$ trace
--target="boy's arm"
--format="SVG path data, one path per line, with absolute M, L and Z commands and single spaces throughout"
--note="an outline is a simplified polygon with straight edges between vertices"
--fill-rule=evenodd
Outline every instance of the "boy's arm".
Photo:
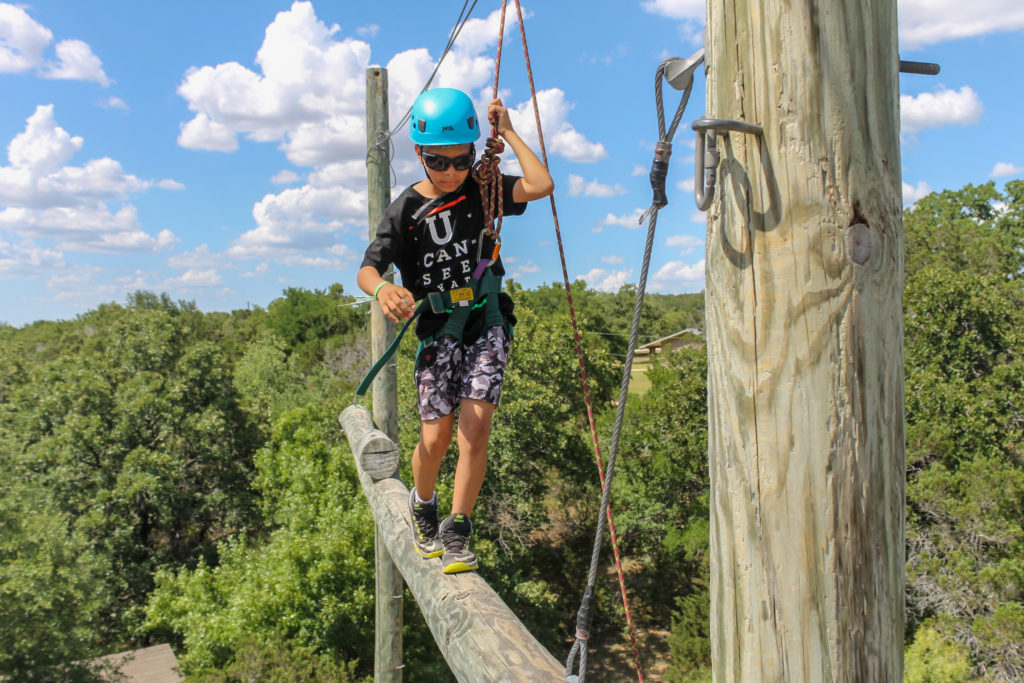
M 411 318 L 414 312 L 413 308 L 414 300 L 412 293 L 404 287 L 388 282 L 382 278 L 376 267 L 371 265 L 361 266 L 357 274 L 357 284 L 367 295 L 374 296 L 375 294 L 383 312 L 391 321 L 396 323 Z
M 513 129 L 507 110 L 499 98 L 495 98 L 488 107 L 488 120 L 496 126 L 499 134 L 511 147 L 519 162 L 523 172 L 523 177 L 516 181 L 513 192 L 513 201 L 524 203 L 545 197 L 551 194 L 554 188 L 553 181 L 546 167 L 536 155 Z

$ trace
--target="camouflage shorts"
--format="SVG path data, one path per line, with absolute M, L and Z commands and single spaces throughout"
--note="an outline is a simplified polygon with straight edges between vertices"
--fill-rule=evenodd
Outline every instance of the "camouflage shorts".
M 421 353 L 415 374 L 421 420 L 432 420 L 452 414 L 462 398 L 476 399 L 498 405 L 510 343 L 502 326 L 491 328 L 470 346 L 464 348 L 458 340 L 447 335 L 427 346 Z

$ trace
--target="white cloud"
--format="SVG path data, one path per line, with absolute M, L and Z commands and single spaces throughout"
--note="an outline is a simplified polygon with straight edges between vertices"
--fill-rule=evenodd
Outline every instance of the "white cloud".
M 25 240 L 15 243 L 9 243 L 0 238 L 0 280 L 15 280 L 30 279 L 38 276 L 42 271 L 53 271 L 66 266 L 61 252 L 40 247 L 29 240 Z
M 976 0 L 970 3 L 965 3 L 959 0 L 901 0 L 898 5 L 899 21 L 899 35 L 901 47 L 912 48 L 958 39 L 998 32 L 1013 31 L 1024 29 L 1024 5 L 1017 0 Z
M 87 43 L 76 39 L 63 40 L 55 46 L 56 61 L 45 59 L 43 53 L 53 40 L 53 32 L 32 19 L 23 7 L 0 2 L 0 73 L 23 73 L 33 70 L 45 78 L 93 81 L 107 87 L 111 82 L 103 69 L 101 60 L 94 54 Z
M 156 246 L 159 248 L 164 248 L 171 247 L 179 243 L 180 239 L 170 230 L 164 229 L 159 232 L 156 239 Z
M 180 146 L 190 149 L 226 152 L 234 152 L 238 147 L 236 136 L 233 130 L 224 124 L 211 120 L 205 113 L 200 113 L 190 121 L 181 125 L 181 131 L 177 141 Z
M 677 188 L 682 191 L 687 192 L 693 192 L 695 188 L 695 180 L 692 176 L 677 183 Z
M 568 117 L 574 106 L 566 100 L 565 93 L 557 87 L 537 92 L 537 106 L 539 111 L 547 149 L 550 155 L 557 154 L 571 161 L 582 163 L 595 162 L 606 157 L 607 152 L 603 144 L 590 141 L 569 122 Z M 532 148 L 539 151 L 539 139 L 532 102 L 528 100 L 514 108 L 509 107 L 510 118 L 515 129 Z
M 576 276 L 576 280 L 583 279 L 589 288 L 604 292 L 617 292 L 621 287 L 627 283 L 632 275 L 632 269 L 628 269 L 617 271 L 611 271 L 600 268 L 594 268 L 586 273 Z
M 571 196 L 583 195 L 593 197 L 599 197 L 603 198 L 618 195 L 626 194 L 626 190 L 618 183 L 612 186 L 599 183 L 596 179 L 588 182 L 580 175 L 570 174 L 568 179 L 569 183 L 568 194 Z
M 640 4 L 645 11 L 674 19 L 691 19 L 704 20 L 706 12 L 706 0 L 645 0 Z
M 517 263 L 511 272 L 511 277 L 520 278 L 526 275 L 534 274 L 540 272 L 541 268 L 537 264 L 532 261 L 528 261 L 524 263 Z
M 705 276 L 705 261 L 702 259 L 693 264 L 688 264 L 682 261 L 674 261 L 664 264 L 651 279 L 652 288 L 665 293 L 679 293 L 697 291 L 704 288 Z
M 339 185 L 328 187 L 306 186 L 296 188 L 289 188 L 276 195 L 270 193 L 254 205 L 253 214 L 258 227 L 243 234 L 227 252 L 231 256 L 241 258 L 260 258 L 280 253 L 293 260 L 297 252 L 306 251 L 320 252 L 337 244 L 334 233 L 350 231 L 352 225 L 365 225 L 366 203 L 366 191 L 355 191 Z M 314 260 L 306 264 L 330 267 L 341 265 L 337 260 Z
M 224 268 L 229 261 L 221 254 L 212 253 L 206 243 L 200 245 L 190 252 L 186 252 L 170 256 L 167 260 L 167 265 L 173 268 L 196 269 L 194 270 L 207 269 L 219 269 Z
M 366 26 L 360 27 L 356 30 L 357 34 L 365 38 L 372 38 L 376 36 L 380 29 L 380 26 L 376 24 L 371 24 Z
M 7 148 L 10 165 L 0 168 L 0 227 L 29 240 L 55 239 L 58 249 L 113 252 L 153 250 L 174 242 L 173 232 L 165 231 L 155 238 L 141 231 L 135 207 L 130 204 L 113 205 L 127 199 L 131 194 L 155 185 L 163 187 L 181 187 L 174 180 L 146 181 L 124 171 L 119 162 L 109 158 L 91 159 L 82 166 L 66 165 L 85 143 L 81 137 L 71 135 L 56 123 L 52 105 L 42 105 L 27 119 L 25 130 L 14 137 Z
M 634 176 L 638 176 L 649 175 L 649 169 L 641 165 L 637 164 L 633 168 L 631 175 Z
M 240 139 L 276 143 L 292 165 L 309 168 L 305 185 L 286 188 L 253 203 L 254 228 L 241 235 L 226 252 L 229 257 L 330 267 L 351 267 L 355 254 L 340 243 L 341 233 L 365 235 L 366 189 L 365 71 L 370 63 L 370 45 L 362 39 L 342 36 L 339 27 L 318 20 L 312 2 L 293 2 L 287 10 L 279 12 L 268 26 L 253 69 L 243 65 L 247 59 L 189 68 L 177 89 L 194 116 L 182 124 L 178 143 L 186 148 L 230 152 L 238 149 Z M 485 17 L 468 21 L 439 70 L 432 86 L 456 87 L 470 93 L 480 113 L 490 99 L 499 9 Z M 548 151 L 576 161 L 594 161 L 607 155 L 603 146 L 586 139 L 568 120 L 572 107 L 561 90 L 538 93 Z M 397 54 L 387 63 L 390 125 L 397 125 L 437 64 L 426 48 L 411 48 Z M 392 141 L 392 168 L 399 186 L 423 178 L 404 129 Z M 516 129 L 536 151 L 537 136 L 530 101 L 508 108 Z M 301 171 L 275 174 L 273 182 L 284 185 L 301 182 Z M 517 165 L 512 154 L 504 154 L 501 171 L 515 173 Z M 356 29 L 358 35 L 371 36 L 375 27 Z M 506 20 L 506 31 L 512 31 L 515 23 Z
M 57 62 L 46 66 L 42 72 L 43 77 L 53 79 L 83 80 L 96 82 L 106 87 L 112 83 L 104 71 L 101 60 L 93 54 L 89 45 L 81 40 L 64 40 L 56 45 Z
M 329 27 L 317 19 L 311 2 L 295 2 L 288 11 L 279 12 L 266 30 L 264 41 L 255 58 L 261 73 L 257 73 L 235 62 L 189 69 L 177 92 L 186 100 L 195 117 L 183 126 L 179 143 L 189 148 L 231 151 L 237 147 L 236 134 L 242 134 L 256 141 L 280 141 L 290 158 L 294 154 L 301 164 L 324 163 L 323 156 L 335 157 L 349 146 L 365 145 L 365 128 L 362 118 L 365 99 L 365 70 L 369 63 L 369 44 L 358 40 L 333 40 L 338 26 Z M 319 136 L 328 142 L 328 150 L 318 156 L 313 153 L 310 142 Z
M 114 109 L 129 110 L 128 105 L 121 99 L 115 96 L 111 96 L 100 102 L 99 106 L 109 109 Z
M 53 35 L 51 31 L 33 20 L 22 7 L 0 2 L 0 73 L 23 73 L 36 67 L 42 62 L 42 53 L 52 40 Z
M 693 46 L 702 47 L 704 38 L 704 18 L 703 13 L 699 19 L 687 19 L 678 25 L 677 32 L 681 42 Z
M 601 260 L 603 262 L 610 265 L 618 265 L 624 262 L 624 260 L 621 256 L 612 254 L 614 255 L 610 255 L 602 257 Z
M 1024 168 L 1021 167 L 1009 162 L 997 162 L 990 173 L 990 177 L 994 178 L 1014 175 L 1018 175 L 1024 172 Z
M 933 191 L 928 183 L 924 181 L 920 181 L 914 186 L 904 181 L 902 185 L 903 206 L 909 206 Z
M 609 213 L 599 222 L 599 226 L 605 226 L 616 225 L 631 229 L 636 229 L 640 227 L 639 221 L 644 212 L 644 209 L 635 209 L 632 213 L 624 215 L 617 215 Z
M 666 246 L 671 247 L 679 247 L 681 255 L 685 255 L 694 251 L 699 248 L 703 248 L 704 240 L 700 238 L 688 235 L 675 235 L 667 238 L 665 242 Z
M 224 283 L 219 273 L 214 269 L 205 270 L 189 269 L 180 276 L 166 280 L 164 285 L 168 286 L 191 287 L 208 287 L 219 286 Z
M 934 92 L 926 92 L 916 96 L 904 95 L 900 96 L 901 122 L 901 133 L 913 134 L 923 129 L 951 125 L 970 125 L 978 122 L 984 109 L 975 91 L 968 86 L 964 86 L 958 91 L 942 88 Z
M 365 159 L 359 159 L 323 165 L 310 174 L 309 183 L 314 186 L 325 187 L 336 185 L 354 185 L 365 188 L 366 182 L 366 168 Z M 422 174 L 421 167 L 417 164 L 402 165 L 404 173 L 409 173 L 414 170 Z
M 300 180 L 301 178 L 297 173 L 289 169 L 284 169 L 273 176 L 270 179 L 273 184 L 285 185 L 292 184 Z
M 180 191 L 185 189 L 185 185 L 181 182 L 170 179 L 163 179 L 155 183 L 156 186 L 162 189 Z

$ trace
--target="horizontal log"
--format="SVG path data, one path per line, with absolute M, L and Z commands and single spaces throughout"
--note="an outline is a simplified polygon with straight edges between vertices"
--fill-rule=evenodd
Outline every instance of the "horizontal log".
M 417 602 L 445 660 L 458 680 L 475 683 L 490 681 L 529 683 L 566 680 L 564 667 L 532 636 L 519 619 L 475 571 L 445 576 L 439 558 L 425 560 L 414 551 L 408 507 L 409 490 L 396 476 L 375 480 L 364 470 L 357 449 L 373 426 L 368 411 L 360 406 L 345 408 L 340 418 L 353 452 L 362 487 L 379 530 L 379 540 L 383 542 Z
M 361 406 L 353 405 L 343 411 L 339 419 L 350 444 L 354 456 L 360 468 L 368 474 L 374 482 L 393 475 L 397 472 L 399 460 L 399 448 L 386 434 L 376 428 L 368 411 Z

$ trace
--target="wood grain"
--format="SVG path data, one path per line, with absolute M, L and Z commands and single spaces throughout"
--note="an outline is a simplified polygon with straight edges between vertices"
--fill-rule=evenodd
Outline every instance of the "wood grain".
M 719 191 L 708 215 L 706 271 L 711 509 L 712 658 L 717 681 L 898 681 L 903 679 L 904 459 L 902 314 L 903 258 L 895 0 L 708 0 L 708 115 L 764 125 L 763 138 L 735 133 L 720 139 Z

